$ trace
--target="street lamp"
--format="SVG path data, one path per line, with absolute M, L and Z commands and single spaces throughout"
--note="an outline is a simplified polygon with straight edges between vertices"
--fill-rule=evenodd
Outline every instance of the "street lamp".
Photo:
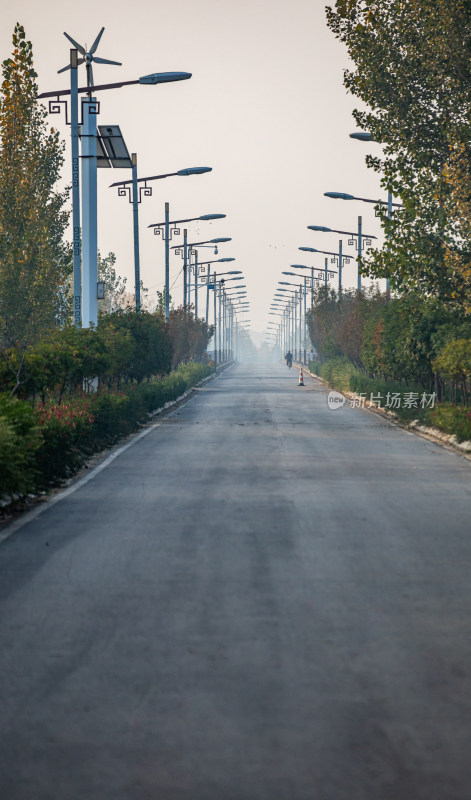
M 372 136 L 369 132 L 355 132 L 348 135 L 353 139 L 365 142 L 378 142 Z M 391 219 L 392 215 L 392 209 L 393 205 L 395 205 L 400 208 L 402 204 L 393 204 L 392 199 L 392 193 L 388 188 L 387 215 L 388 219 Z M 390 282 L 389 278 L 386 278 L 386 290 L 389 298 Z
M 392 201 L 392 194 L 388 193 L 388 202 L 366 198 L 364 198 L 345 193 L 335 192 L 325 192 L 324 196 L 334 199 L 351 200 L 355 200 L 376 205 L 387 205 L 388 213 L 388 218 L 390 218 L 392 213 L 392 206 L 402 208 L 402 204 L 394 203 Z M 387 291 L 389 291 L 389 279 L 387 279 Z
M 233 261 L 236 259 L 231 257 L 216 259 L 199 263 L 198 260 L 198 251 L 190 248 L 189 252 L 190 256 L 188 294 L 188 299 L 190 303 L 191 287 L 191 254 L 195 255 L 194 273 L 195 279 L 194 287 L 195 295 L 195 319 L 198 315 L 198 274 L 200 270 L 203 271 L 203 267 L 207 264 L 207 273 L 205 277 L 207 286 L 206 311 L 206 320 L 208 316 L 209 293 L 210 275 L 210 264 L 214 263 L 229 262 Z M 225 274 L 238 274 L 242 272 L 239 270 L 235 270 Z
M 233 261 L 233 258 L 224 258 L 206 262 L 208 265 L 206 280 L 207 289 L 206 294 L 206 317 L 205 317 L 207 324 L 209 321 L 209 292 L 212 287 L 216 291 L 215 287 L 212 284 L 209 263 L 216 263 L 226 261 Z M 241 277 L 233 278 L 222 278 L 221 281 L 223 285 L 227 280 L 243 280 L 242 274 L 242 270 L 230 270 L 223 273 L 218 273 L 214 272 L 214 277 L 224 275 L 236 275 Z M 195 274 L 195 298 L 197 298 L 197 292 L 196 273 Z M 195 315 L 196 317 L 197 299 L 195 301 Z M 197 263 L 196 261 L 195 270 L 197 267 Z
M 364 142 L 378 142 L 372 136 L 369 132 L 356 132 L 349 134 L 350 138 Z M 392 192 L 388 189 L 388 199 L 387 203 L 388 211 L 388 218 L 391 218 L 392 212 L 392 206 L 395 205 L 400 208 L 402 204 L 393 204 L 392 199 Z M 341 199 L 347 199 L 346 197 Z M 359 197 L 354 199 L 360 199 Z M 382 204 L 384 204 L 381 200 Z
M 286 292 L 291 295 L 287 310 L 287 328 L 290 335 L 292 348 L 296 358 L 298 321 L 297 296 L 299 291 L 299 356 L 301 349 L 301 325 L 302 303 L 302 284 L 295 284 L 291 282 L 283 281 L 279 281 L 280 287 L 289 286 L 296 286 L 296 289 L 291 289 L 279 288 L 276 292 Z
M 333 263 L 337 263 L 338 267 L 339 282 L 338 287 L 339 295 L 341 295 L 342 287 L 342 272 L 343 262 L 350 263 L 350 259 L 355 258 L 355 256 L 343 254 L 343 245 L 342 240 L 339 240 L 339 248 L 338 253 L 330 251 L 326 251 L 313 248 L 309 252 L 316 252 L 332 256 L 331 261 Z M 326 262 L 325 270 L 327 271 L 327 264 Z M 298 248 L 304 250 L 307 248 Z
M 334 199 L 351 200 L 355 200 L 373 204 L 376 205 L 390 205 L 386 202 L 381 200 L 375 200 L 352 195 L 347 193 L 335 192 L 325 192 L 324 196 Z M 402 204 L 395 203 L 391 202 L 391 206 L 402 208 Z
M 183 269 L 184 282 L 183 289 L 183 306 L 185 310 L 189 304 L 189 300 L 191 289 L 191 279 L 188 284 L 188 255 L 190 255 L 190 278 L 191 276 L 191 256 L 194 252 L 193 248 L 198 247 L 214 247 L 214 254 L 218 255 L 218 249 L 217 244 L 233 240 L 229 237 L 221 237 L 194 243 L 188 243 L 187 236 L 187 229 L 183 229 L 183 247 L 179 244 L 171 247 L 175 252 L 183 257 L 184 264 Z
M 169 203 L 165 203 L 165 218 L 164 222 L 152 224 L 147 227 L 154 228 L 154 235 L 162 235 L 165 245 L 165 318 L 168 322 L 169 314 L 169 303 L 170 299 L 169 290 L 170 277 L 169 272 L 169 242 L 172 237 L 172 232 L 179 236 L 180 232 L 178 225 L 193 221 L 211 221 L 217 219 L 225 218 L 226 214 L 208 214 L 193 218 L 169 221 Z
M 304 283 L 304 363 L 306 363 L 306 344 L 308 336 L 307 319 L 307 289 L 311 288 L 311 308 L 313 304 L 313 296 L 314 280 L 318 283 L 321 279 L 313 276 L 313 269 L 310 277 L 301 274 L 288 271 L 284 271 L 283 274 L 295 277 L 299 277 L 303 279 Z M 301 329 L 301 306 L 300 308 L 300 331 Z M 309 285 L 309 281 L 311 281 L 310 288 Z
M 328 284 L 328 279 L 333 278 L 336 273 L 337 275 L 337 270 L 328 269 L 328 260 L 329 259 L 325 258 L 324 263 L 324 268 L 323 270 L 319 268 L 315 267 L 314 270 L 324 272 L 325 287 L 327 290 Z M 305 246 L 297 248 L 302 251 L 315 253 L 320 252 L 314 248 Z M 309 268 L 302 265 L 290 265 L 295 268 Z
M 357 232 L 349 232 L 330 228 L 323 226 L 316 226 L 312 225 L 308 226 L 308 229 L 321 232 L 333 232 L 350 236 L 348 243 L 349 246 L 356 246 L 358 254 L 357 263 L 358 261 L 357 286 L 358 291 L 361 291 L 361 275 L 360 271 L 363 240 L 366 246 L 371 246 L 371 240 L 378 238 L 375 236 L 362 233 L 362 217 L 358 215 L 358 223 Z
M 152 196 L 152 187 L 147 185 L 151 181 L 162 179 L 173 176 L 186 176 L 206 173 L 213 170 L 209 167 L 197 167 L 181 169 L 175 172 L 141 178 L 137 178 L 137 154 L 133 152 L 132 157 L 132 180 L 120 181 L 110 184 L 110 188 L 118 187 L 118 196 L 128 196 L 129 201 L 133 207 L 134 262 L 135 270 L 135 300 L 136 310 L 139 311 L 140 307 L 140 271 L 139 238 L 138 205 L 142 202 L 142 196 Z M 138 183 L 142 183 L 145 185 L 139 187 L 139 194 L 138 191 Z
M 222 352 L 224 348 L 225 329 L 222 331 L 222 325 L 225 325 L 225 319 L 226 305 L 224 296 L 225 288 L 225 284 L 230 281 L 237 281 L 244 280 L 240 270 L 234 270 L 217 274 L 215 270 L 212 277 L 208 275 L 207 292 L 206 321 L 209 322 L 209 289 L 213 289 L 214 293 L 213 315 L 214 331 L 214 360 L 215 364 L 221 363 L 222 357 Z M 219 259 L 218 261 L 229 261 L 235 259 Z M 234 288 L 240 291 L 242 287 L 240 285 Z M 228 278 L 220 276 L 232 275 Z M 218 349 L 219 351 L 219 360 L 218 357 Z M 221 337 L 221 330 L 223 335 Z
M 38 95 L 38 99 L 49 98 L 49 114 L 59 114 L 64 107 L 66 124 L 71 125 L 73 264 L 74 322 L 77 327 L 82 323 L 86 327 L 97 322 L 97 184 L 96 117 L 100 109 L 100 105 L 92 94 L 97 91 L 113 89 L 135 84 L 152 85 L 189 79 L 192 73 L 183 72 L 153 73 L 134 80 L 94 86 L 91 62 L 120 64 L 94 56 L 104 30 L 103 27 L 88 52 L 66 33 L 65 35 L 74 46 L 70 51 L 70 63 L 58 72 L 70 70 L 70 89 L 45 92 Z M 83 228 L 81 241 L 79 157 L 79 128 L 82 124 L 83 145 L 82 150 L 82 182 Z M 86 62 L 87 72 L 87 86 L 78 88 L 78 66 Z M 88 98 L 82 101 L 80 122 L 78 111 L 78 95 L 88 93 Z M 82 259 L 83 266 L 85 310 L 82 297 Z M 68 108 L 67 101 L 61 98 L 70 96 L 70 123 L 67 112 Z M 78 52 L 82 54 L 83 58 L 78 58 Z

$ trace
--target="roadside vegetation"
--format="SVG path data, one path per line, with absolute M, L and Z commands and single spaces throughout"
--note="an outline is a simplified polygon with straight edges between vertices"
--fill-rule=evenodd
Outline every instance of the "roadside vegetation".
M 366 157 L 366 165 L 380 175 L 382 185 L 401 205 L 389 219 L 384 205 L 375 208 L 385 233 L 385 244 L 366 252 L 359 267 L 363 277 L 389 279 L 388 293 L 344 291 L 341 296 L 326 288 L 318 289 L 309 319 L 310 336 L 320 358 L 312 369 L 338 390 L 370 395 L 435 395 L 434 407 L 419 403 L 391 409 L 402 419 L 419 419 L 462 440 L 471 440 L 471 110 L 470 79 L 471 5 L 465 0 L 420 0 L 411 4 L 398 0 L 339 0 L 327 10 L 327 23 L 336 37 L 345 44 L 352 66 L 344 72 L 344 86 L 363 103 L 353 114 L 359 130 L 367 132 L 382 146 Z
M 19 23 L 13 34 L 13 55 L 2 64 L 3 80 L 0 93 L 0 503 L 3 508 L 62 482 L 82 467 L 88 458 L 149 421 L 149 415 L 213 372 L 212 364 L 207 362 L 206 351 L 213 329 L 187 309 L 173 308 L 166 323 L 160 295 L 152 301 L 141 286 L 148 310 L 133 311 L 134 296 L 126 291 L 126 281 L 117 274 L 114 254 L 98 258 L 99 277 L 105 281 L 107 292 L 100 306 L 98 328 L 78 329 L 72 325 L 71 281 L 72 262 L 70 245 L 64 239 L 69 217 L 66 207 L 68 193 L 55 190 L 62 166 L 64 146 L 55 130 L 48 127 L 46 109 L 37 102 L 36 74 L 33 65 L 32 46 Z
M 459 441 L 471 439 L 471 316 L 463 309 L 451 309 L 434 298 L 424 298 L 412 293 L 391 299 L 375 290 L 369 292 L 343 291 L 340 299 L 334 290 L 317 289 L 313 308 L 308 319 L 310 335 L 320 359 L 310 364 L 311 369 L 337 390 L 363 395 L 368 403 L 373 399 L 384 407 L 389 403 L 389 407 L 403 422 L 416 419 L 456 436 Z
M 212 331 L 190 313 L 171 312 L 168 324 L 160 313 L 125 310 L 101 318 L 97 329 L 80 329 L 70 326 L 59 328 L 42 337 L 25 351 L 13 347 L 3 351 L 0 367 L 0 501 L 7 506 L 25 496 L 54 486 L 75 473 L 91 455 L 106 448 L 147 422 L 151 413 L 179 397 L 188 389 L 215 371 L 212 362 L 205 363 L 205 350 Z

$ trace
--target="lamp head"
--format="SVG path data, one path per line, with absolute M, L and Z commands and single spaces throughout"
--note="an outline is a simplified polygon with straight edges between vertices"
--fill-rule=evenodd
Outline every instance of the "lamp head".
M 353 195 L 345 193 L 335 192 L 326 192 L 325 191 L 324 196 L 335 199 L 351 200 L 355 199 Z M 307 226 L 310 227 L 312 226 Z
M 144 84 L 148 84 L 152 85 L 160 83 L 170 82 L 184 80 L 191 78 L 192 74 L 185 72 L 167 72 L 163 73 L 156 73 L 140 77 L 139 79 L 139 83 Z
M 362 141 L 374 141 L 371 134 L 367 132 L 357 132 L 349 134 L 350 138 Z
M 193 168 L 188 168 L 177 171 L 177 175 L 182 176 L 186 176 L 194 174 L 201 174 L 212 171 L 212 168 L 206 167 L 195 167 Z

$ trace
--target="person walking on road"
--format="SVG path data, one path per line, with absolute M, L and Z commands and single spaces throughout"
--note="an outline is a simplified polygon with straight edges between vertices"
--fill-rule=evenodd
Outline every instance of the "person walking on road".
M 293 356 L 290 350 L 288 352 L 285 357 L 287 365 L 287 366 L 290 370 L 292 368 Z

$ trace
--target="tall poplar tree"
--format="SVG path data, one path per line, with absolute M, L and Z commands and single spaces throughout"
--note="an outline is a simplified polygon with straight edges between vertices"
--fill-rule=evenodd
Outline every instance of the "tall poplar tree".
M 64 145 L 55 129 L 49 129 L 46 122 L 47 110 L 37 102 L 36 73 L 33 66 L 32 43 L 26 40 L 24 28 L 17 22 L 13 35 L 13 55 L 2 63 L 3 80 L 0 93 L 0 353 L 7 359 L 12 347 L 22 353 L 43 334 L 61 322 L 65 311 L 65 289 L 70 268 L 68 250 L 63 241 L 63 236 L 68 220 L 68 212 L 63 208 L 68 196 L 68 191 L 59 192 L 55 189 L 63 162 Z
M 367 158 L 367 163 L 383 175 L 383 185 L 403 200 L 403 208 L 389 221 L 383 216 L 384 226 L 389 236 L 386 247 L 365 257 L 371 275 L 390 278 L 393 287 L 402 291 L 413 289 L 471 309 L 471 0 L 337 0 L 335 7 L 327 7 L 327 23 L 334 33 L 346 46 L 355 68 L 344 72 L 344 85 L 367 105 L 367 109 L 353 113 L 358 125 L 383 144 L 383 157 Z

